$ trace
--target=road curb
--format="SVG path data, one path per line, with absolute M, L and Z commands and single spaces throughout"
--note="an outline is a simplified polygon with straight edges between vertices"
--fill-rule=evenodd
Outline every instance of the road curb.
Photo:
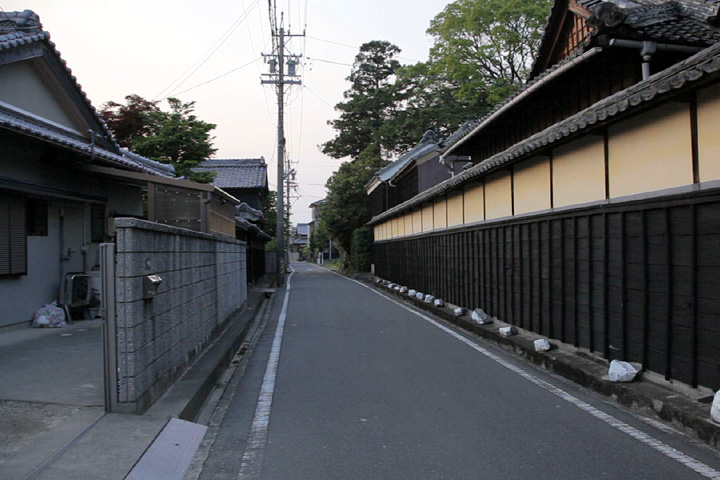
M 677 429 L 689 434 L 716 449 L 720 448 L 720 425 L 713 422 L 710 416 L 710 405 L 701 403 L 662 386 L 642 380 L 629 383 L 613 383 L 607 377 L 608 364 L 604 359 L 596 358 L 565 350 L 555 341 L 551 342 L 554 348 L 547 352 L 535 352 L 533 341 L 541 336 L 518 328 L 519 334 L 508 337 L 501 335 L 498 330 L 498 326 L 505 326 L 503 322 L 479 325 L 472 321 L 469 314 L 456 317 L 453 313 L 455 306 L 448 303 L 445 307 L 438 307 L 397 291 L 379 283 L 369 282 L 362 280 L 377 290 L 391 295 L 482 338 L 493 342 L 504 350 L 523 357 L 539 366 L 596 392 L 609 397 L 623 405 L 670 424 Z

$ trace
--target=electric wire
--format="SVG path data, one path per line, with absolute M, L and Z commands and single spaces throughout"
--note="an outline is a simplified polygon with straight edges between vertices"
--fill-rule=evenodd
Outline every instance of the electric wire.
M 203 55 L 186 70 L 152 99 L 154 100 L 160 97 L 168 91 L 174 88 L 165 98 L 169 96 L 183 84 L 200 68 L 206 63 L 229 38 L 239 26 L 249 13 L 259 2 L 259 0 L 255 0 L 249 9 L 246 9 L 238 18 Z M 176 83 L 185 77 L 179 84 Z
M 318 94 L 311 89 L 306 85 L 304 83 L 303 87 L 309 91 L 314 95 L 326 105 L 330 108 L 334 110 L 336 109 L 331 105 Z
M 174 95 L 180 95 L 187 92 L 195 89 L 199 87 L 213 82 L 233 73 L 259 61 L 262 57 L 259 57 L 245 64 L 231 70 L 214 78 L 196 85 L 180 92 L 174 93 Z M 161 100 L 163 100 L 169 97 L 165 97 Z

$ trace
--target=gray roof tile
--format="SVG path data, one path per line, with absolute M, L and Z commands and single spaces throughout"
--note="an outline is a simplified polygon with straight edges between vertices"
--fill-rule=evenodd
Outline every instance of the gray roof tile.
M 267 187 L 267 166 L 263 157 L 255 159 L 213 159 L 205 161 L 193 170 L 197 172 L 215 172 L 216 176 L 212 183 L 215 186 L 226 189 L 231 188 L 239 188 L 254 189 Z
M 101 135 L 109 140 L 109 150 L 95 146 L 95 154 L 111 163 L 147 173 L 165 176 L 175 176 L 173 167 L 154 161 L 120 148 L 113 136 L 82 88 L 50 38 L 49 32 L 44 31 L 38 15 L 29 9 L 22 12 L 3 12 L 0 16 L 0 57 L 7 51 L 37 42 L 43 42 L 61 63 L 76 89 L 101 131 Z M 68 133 L 38 119 L 29 117 L 4 108 L 0 115 L 0 125 L 76 150 L 80 153 L 91 154 L 92 148 L 86 140 Z
M 581 135 L 600 122 L 623 113 L 644 108 L 648 102 L 670 95 L 676 90 L 692 86 L 697 83 L 720 78 L 720 43 L 707 48 L 693 56 L 628 88 L 601 100 L 595 104 L 573 115 L 495 155 L 459 174 L 372 218 L 369 223 L 371 225 L 392 217 L 445 193 L 502 166 L 532 154 L 544 147 L 569 137 Z

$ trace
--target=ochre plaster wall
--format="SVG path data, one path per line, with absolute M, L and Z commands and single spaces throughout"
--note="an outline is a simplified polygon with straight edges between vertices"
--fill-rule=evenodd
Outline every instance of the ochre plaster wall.
M 545 210 L 551 208 L 550 175 L 550 159 L 547 157 L 537 157 L 522 162 L 514 167 L 514 213 L 517 214 L 527 213 L 540 210 Z
M 553 207 L 561 207 L 601 200 L 605 199 L 605 176 L 604 141 L 602 135 L 585 136 L 553 151 L 552 169 L 553 183 Z
M 445 196 L 441 198 L 435 200 L 433 206 L 433 213 L 434 229 L 439 229 L 447 227 L 447 209 Z
M 486 216 L 488 220 L 491 219 L 512 216 L 512 194 L 511 173 L 506 171 L 492 174 L 486 177 L 485 186 Z
M 422 226 L 422 215 L 421 210 L 417 209 L 412 212 L 412 221 L 413 227 L 412 232 L 415 233 L 420 233 L 423 231 Z
M 464 219 L 465 223 L 471 223 L 485 220 L 484 213 L 484 186 L 482 182 L 475 182 L 469 184 L 464 187 Z
M 412 213 L 408 213 L 403 216 L 404 222 L 404 233 L 405 235 L 409 235 L 413 233 L 413 220 Z
M 432 231 L 434 227 L 433 216 L 433 203 L 423 206 L 422 211 L 422 232 Z
M 720 179 L 720 135 L 718 129 L 720 122 L 720 83 L 704 89 L 698 92 L 697 112 L 698 128 L 698 155 L 699 181 L 717 180 Z
M 463 224 L 464 215 L 463 210 L 463 195 L 462 191 L 457 191 L 448 195 L 447 202 L 447 223 L 448 227 L 459 225 Z
M 648 192 L 686 185 L 693 184 L 689 104 L 674 102 L 660 107 L 611 127 L 609 131 L 609 185 L 611 198 Z

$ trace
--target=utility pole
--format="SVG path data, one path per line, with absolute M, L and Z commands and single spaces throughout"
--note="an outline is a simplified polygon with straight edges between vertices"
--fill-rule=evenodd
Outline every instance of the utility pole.
M 274 54 L 264 55 L 270 68 L 270 73 L 263 75 L 269 78 L 260 80 L 262 84 L 274 84 L 277 88 L 278 113 L 277 138 L 277 213 L 276 236 L 277 241 L 276 260 L 277 283 L 278 287 L 283 285 L 285 269 L 287 264 L 286 259 L 285 237 L 284 233 L 285 225 L 285 201 L 283 190 L 286 175 L 284 166 L 285 158 L 284 110 L 285 85 L 301 84 L 299 77 L 296 73 L 296 67 L 299 63 L 300 56 L 294 55 L 286 55 L 286 38 L 305 35 L 293 35 L 285 33 L 281 13 L 280 29 L 276 28 L 276 19 L 271 15 L 271 26 L 276 48 Z M 284 74 L 286 62 L 288 67 L 288 75 Z

